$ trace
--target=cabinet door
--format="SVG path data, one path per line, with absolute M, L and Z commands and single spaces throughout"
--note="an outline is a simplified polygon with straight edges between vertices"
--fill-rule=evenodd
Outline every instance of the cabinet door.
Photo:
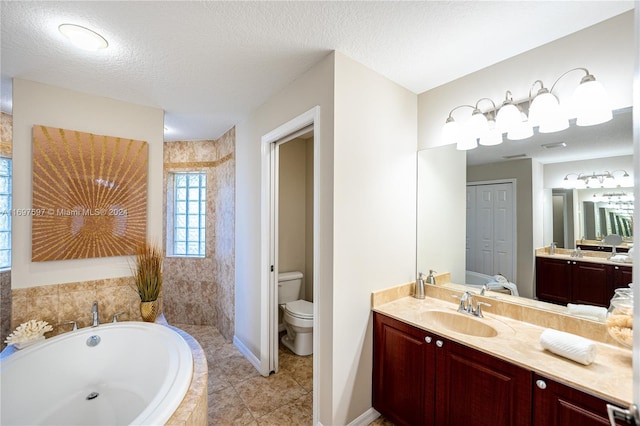
M 569 260 L 562 260 L 536 257 L 536 295 L 539 300 L 556 303 L 563 304 L 569 303 L 571 299 L 571 266 Z
M 554 381 L 545 377 L 535 374 L 534 379 L 535 383 L 533 394 L 534 407 L 533 412 L 533 426 L 566 426 L 570 425 L 589 426 L 602 426 L 609 425 L 606 406 L 607 402 L 594 396 Z M 626 423 L 618 422 L 620 426 Z
M 436 359 L 438 374 L 436 378 L 436 425 L 508 426 L 531 425 L 531 387 L 532 373 L 515 365 L 451 341 L 444 340 L 441 347 L 436 347 Z
M 396 425 L 433 425 L 434 407 L 434 350 L 433 343 L 429 343 L 430 337 L 429 333 L 378 313 L 374 313 L 373 396 L 373 407 Z
M 611 294 L 612 298 L 614 289 L 624 287 L 628 287 L 628 284 L 633 282 L 632 271 L 632 266 L 615 265 L 613 268 L 613 284 Z
M 611 266 L 602 264 L 576 261 L 571 261 L 572 271 L 572 279 L 571 302 L 578 304 L 585 304 L 608 307 L 611 298 L 610 291 L 610 278 L 612 274 Z

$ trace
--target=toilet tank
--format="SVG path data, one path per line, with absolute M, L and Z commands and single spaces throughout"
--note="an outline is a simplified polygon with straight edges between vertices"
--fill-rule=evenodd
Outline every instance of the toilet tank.
M 300 292 L 301 294 L 303 274 L 298 271 L 293 271 L 289 272 L 283 272 L 278 274 L 278 304 L 281 304 L 295 301 L 301 298 Z

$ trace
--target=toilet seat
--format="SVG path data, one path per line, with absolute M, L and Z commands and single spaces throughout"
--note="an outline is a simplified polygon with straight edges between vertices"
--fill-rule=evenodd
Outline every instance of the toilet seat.
M 297 300 L 293 302 L 289 302 L 285 304 L 285 311 L 292 316 L 301 319 L 313 319 L 313 303 L 305 300 Z

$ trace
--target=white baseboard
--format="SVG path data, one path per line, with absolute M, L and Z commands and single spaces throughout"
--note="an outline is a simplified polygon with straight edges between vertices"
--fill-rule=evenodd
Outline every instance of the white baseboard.
M 261 362 L 238 337 L 234 335 L 233 339 L 233 343 L 236 348 L 240 351 L 256 369 L 259 373 L 264 375 L 261 370 Z
M 380 413 L 378 412 L 372 407 L 348 424 L 348 426 L 366 426 L 379 417 L 380 417 Z

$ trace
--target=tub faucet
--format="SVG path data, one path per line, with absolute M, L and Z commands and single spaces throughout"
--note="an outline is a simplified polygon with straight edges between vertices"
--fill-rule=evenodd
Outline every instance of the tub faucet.
M 92 327 L 97 327 L 99 324 L 99 317 L 98 302 L 94 300 L 92 307 Z

